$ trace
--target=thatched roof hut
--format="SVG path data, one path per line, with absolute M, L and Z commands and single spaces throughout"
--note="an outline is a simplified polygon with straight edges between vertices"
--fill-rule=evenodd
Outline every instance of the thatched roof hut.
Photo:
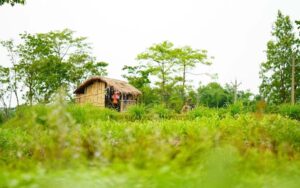
M 124 94 L 140 95 L 142 94 L 140 91 L 133 86 L 128 83 L 124 81 L 119 80 L 105 77 L 97 76 L 96 76 L 88 79 L 78 86 L 78 87 L 74 92 L 75 94 L 82 93 L 87 86 L 92 84 L 93 82 L 97 82 L 97 81 L 105 83 L 107 87 L 112 87 Z
M 74 92 L 76 95 L 76 103 L 91 103 L 97 106 L 102 107 L 114 107 L 121 111 L 125 110 L 128 106 L 136 103 L 138 98 L 142 93 L 137 89 L 133 86 L 124 81 L 99 76 L 95 76 L 88 79 L 78 86 L 78 87 Z M 120 96 L 119 107 L 116 107 L 116 105 L 112 105 L 112 96 L 116 90 L 117 91 L 120 92 Z

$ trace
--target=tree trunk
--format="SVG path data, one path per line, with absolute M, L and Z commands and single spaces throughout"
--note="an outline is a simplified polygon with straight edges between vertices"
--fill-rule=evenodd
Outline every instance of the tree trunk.
M 293 55 L 292 60 L 292 71 L 291 86 L 291 104 L 294 105 L 295 103 L 295 59 Z
M 183 74 L 182 89 L 182 95 L 183 101 L 185 104 L 186 100 L 185 95 L 185 91 L 186 77 L 186 64 L 184 61 L 183 66 Z
M 32 89 L 32 85 L 30 82 L 29 87 L 29 97 L 28 95 L 29 99 L 29 103 L 31 107 L 33 103 L 33 98 Z
M 19 102 L 17 90 L 15 89 L 14 88 L 14 93 L 16 98 L 17 106 L 18 107 L 19 106 Z
M 167 97 L 165 85 L 166 85 L 166 78 L 165 65 L 163 61 L 162 63 L 162 67 L 161 71 L 162 77 L 162 81 L 161 85 L 162 95 L 163 103 L 167 104 L 167 99 L 166 95 Z

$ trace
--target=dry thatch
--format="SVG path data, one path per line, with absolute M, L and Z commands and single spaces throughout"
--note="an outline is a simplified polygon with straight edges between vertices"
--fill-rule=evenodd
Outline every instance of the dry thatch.
M 74 92 L 76 94 L 84 93 L 83 92 L 85 87 L 86 87 L 94 82 L 98 81 L 106 83 L 108 87 L 112 87 L 116 90 L 120 91 L 123 94 L 131 94 L 135 96 L 141 95 L 142 93 L 137 89 L 131 85 L 124 81 L 98 76 L 94 77 L 92 77 L 85 81 L 81 84 L 79 86 Z

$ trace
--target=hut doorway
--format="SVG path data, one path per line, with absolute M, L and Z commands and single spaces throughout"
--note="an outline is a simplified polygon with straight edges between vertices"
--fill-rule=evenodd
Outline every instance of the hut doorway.
M 131 105 L 133 105 L 137 103 L 137 98 L 130 94 L 126 94 L 121 92 L 117 90 L 112 87 L 108 87 L 106 88 L 105 103 L 105 107 L 109 108 L 114 109 L 120 112 L 121 111 L 126 111 L 127 108 Z
M 120 100 L 122 96 L 122 94 L 117 90 L 116 90 L 112 87 L 108 87 L 106 88 L 105 101 L 105 107 L 108 108 L 114 109 L 120 112 L 121 110 L 121 104 Z

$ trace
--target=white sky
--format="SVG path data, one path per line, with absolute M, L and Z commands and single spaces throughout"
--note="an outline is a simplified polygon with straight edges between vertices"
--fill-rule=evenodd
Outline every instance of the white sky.
M 199 66 L 191 72 L 198 73 L 207 72 L 219 74 L 218 81 L 223 84 L 232 82 L 235 78 L 242 83 L 240 89 L 249 89 L 256 94 L 260 83 L 259 76 L 259 67 L 261 62 L 265 60 L 266 43 L 271 37 L 270 33 L 272 25 L 276 18 L 276 14 L 279 9 L 294 20 L 300 20 L 300 0 L 168 0 L 38 0 L 27 0 L 27 4 L 23 6 L 18 5 L 14 7 L 7 5 L 0 7 L 0 40 L 17 39 L 19 33 L 26 31 L 30 33 L 45 32 L 67 28 L 76 31 L 76 35 L 88 37 L 88 41 L 92 43 L 94 55 L 100 60 L 109 62 L 109 76 L 121 79 L 123 65 L 131 65 L 136 63 L 135 57 L 138 53 L 142 52 L 152 44 L 168 40 L 172 42 L 177 46 L 189 45 L 198 49 L 206 49 L 210 55 L 215 57 L 212 67 Z M 0 64 L 5 65 L 9 62 L 4 49 L 0 48 Z M 210 80 L 204 76 L 190 76 L 196 85 L 199 81 L 206 83 Z

